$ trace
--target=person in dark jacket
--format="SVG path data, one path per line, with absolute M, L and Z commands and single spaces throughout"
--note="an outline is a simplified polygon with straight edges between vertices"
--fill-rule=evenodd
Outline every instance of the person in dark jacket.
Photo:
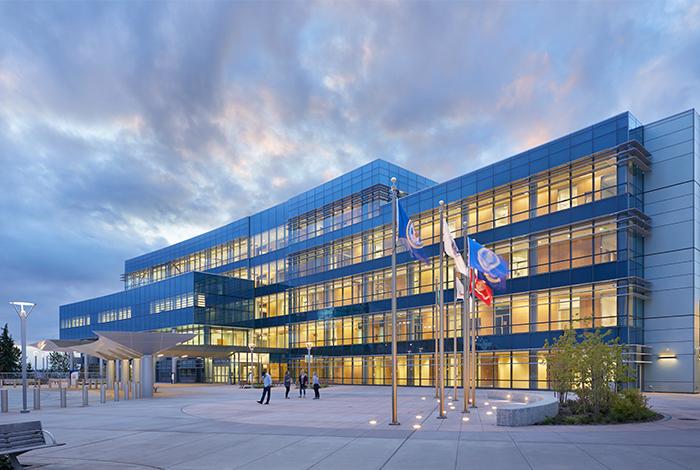
M 320 393 L 319 391 L 320 387 L 320 383 L 319 378 L 316 372 L 314 372 L 313 375 L 312 380 L 312 384 L 314 391 L 315 395 L 314 399 L 320 399 Z
M 290 389 L 292 383 L 292 379 L 290 374 L 287 370 L 284 377 L 285 395 L 285 399 L 289 399 L 289 395 Z
M 299 394 L 299 398 L 302 398 L 302 392 L 305 399 L 305 394 L 306 388 L 308 384 L 308 377 L 305 372 L 301 372 L 301 373 L 299 377 L 299 383 L 300 389 Z

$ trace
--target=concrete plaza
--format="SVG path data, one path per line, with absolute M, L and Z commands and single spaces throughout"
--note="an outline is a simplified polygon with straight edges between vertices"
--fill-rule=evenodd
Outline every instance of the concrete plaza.
M 298 469 L 314 468 L 353 469 L 471 468 L 476 469 L 700 469 L 700 395 L 653 394 L 650 401 L 657 411 L 667 416 L 665 420 L 647 424 L 599 426 L 535 426 L 516 428 L 496 427 L 494 406 L 504 405 L 479 392 L 478 411 L 468 414 L 469 421 L 462 420 L 461 401 L 455 402 L 456 411 L 449 411 L 447 420 L 439 420 L 432 388 L 399 388 L 400 426 L 389 426 L 390 387 L 334 386 L 322 390 L 322 400 L 312 400 L 313 391 L 301 400 L 294 389 L 289 400 L 283 400 L 284 388 L 274 387 L 270 406 L 259 405 L 260 390 L 241 389 L 236 386 L 194 385 L 161 386 L 156 398 L 100 404 L 96 392 L 91 392 L 89 408 L 80 407 L 79 392 L 71 392 L 68 408 L 59 409 L 56 389 L 42 394 L 42 410 L 19 415 L 20 389 L 10 389 L 11 412 L 0 415 L 0 423 L 38 420 L 66 446 L 30 452 L 20 457 L 20 462 L 45 469 L 132 469 L 155 468 L 182 469 L 231 469 L 235 468 Z

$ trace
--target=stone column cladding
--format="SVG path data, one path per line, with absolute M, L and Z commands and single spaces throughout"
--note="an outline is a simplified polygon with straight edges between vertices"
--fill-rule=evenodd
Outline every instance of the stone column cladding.
M 132 360 L 132 370 L 133 368 L 132 381 L 134 382 L 138 382 L 140 381 L 141 373 L 141 367 L 142 359 L 140 358 L 136 358 Z
M 128 382 L 130 378 L 130 362 L 127 358 L 123 360 L 121 360 L 120 381 L 122 385 L 123 389 L 124 389 L 128 386 Z
M 141 393 L 141 398 L 149 398 L 153 396 L 154 374 L 154 369 L 155 365 L 152 355 L 145 355 L 141 358 L 140 371 Z
M 651 171 L 644 177 L 644 211 L 651 219 L 651 231 L 644 241 L 644 276 L 650 285 L 649 295 L 644 304 L 644 343 L 650 347 L 649 363 L 644 366 L 643 390 L 650 391 L 681 392 L 693 393 L 699 391 L 698 368 L 698 303 L 700 299 L 700 191 L 700 137 L 698 115 L 693 109 L 644 126 L 644 145 L 651 154 Z
M 115 376 L 116 369 L 114 360 L 109 360 L 107 361 L 106 362 L 106 376 L 107 386 L 110 390 L 113 387 Z

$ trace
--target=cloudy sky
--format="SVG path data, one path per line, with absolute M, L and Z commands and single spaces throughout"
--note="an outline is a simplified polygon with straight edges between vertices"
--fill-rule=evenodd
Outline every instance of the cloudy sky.
M 644 123 L 700 105 L 700 2 L 495 3 L 491 2 L 196 2 L 87 2 L 0 3 L 0 300 L 33 300 L 39 304 L 30 321 L 30 339 L 58 336 L 58 305 L 122 289 L 123 260 L 188 237 L 282 201 L 296 193 L 380 156 L 441 182 L 455 169 L 461 174 L 628 109 Z M 15 314 L 5 302 L 0 317 L 19 337 Z

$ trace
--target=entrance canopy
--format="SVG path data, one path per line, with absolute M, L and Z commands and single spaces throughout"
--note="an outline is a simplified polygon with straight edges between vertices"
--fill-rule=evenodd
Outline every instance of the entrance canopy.
M 108 360 L 137 358 L 146 355 L 154 355 L 166 350 L 170 349 L 195 337 L 195 334 L 188 334 L 157 332 L 94 332 L 98 339 L 82 340 L 41 340 L 33 346 L 43 351 L 76 352 Z
M 229 359 L 233 353 L 251 353 L 247 346 L 229 346 L 207 345 L 180 345 L 161 352 L 164 356 L 185 357 L 201 357 L 219 359 Z M 254 351 L 258 352 L 267 352 L 266 349 L 261 348 Z

